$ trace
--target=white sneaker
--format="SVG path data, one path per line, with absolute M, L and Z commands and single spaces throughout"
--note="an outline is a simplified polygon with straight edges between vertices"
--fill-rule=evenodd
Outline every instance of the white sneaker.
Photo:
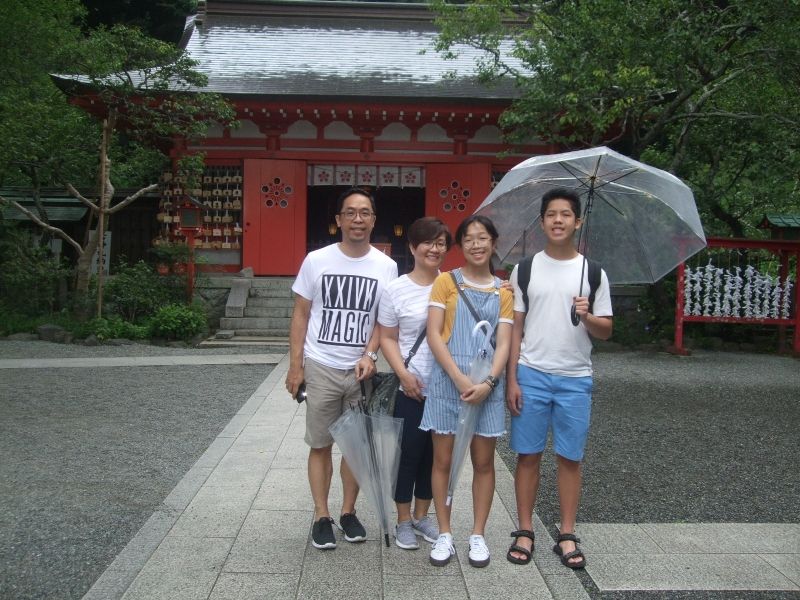
M 450 533 L 441 533 L 433 545 L 430 554 L 430 563 L 435 566 L 444 566 L 448 564 L 455 553 L 452 536 Z
M 474 567 L 480 568 L 488 565 L 490 561 L 490 554 L 484 538 L 482 535 L 471 535 L 469 539 L 469 563 Z

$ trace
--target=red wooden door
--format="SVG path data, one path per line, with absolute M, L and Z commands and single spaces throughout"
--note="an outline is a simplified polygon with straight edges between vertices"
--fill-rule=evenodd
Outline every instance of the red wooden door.
M 447 224 L 453 234 L 460 223 L 475 211 L 490 191 L 491 175 L 491 164 L 435 164 L 426 166 L 426 188 L 425 215 L 438 217 Z M 442 270 L 451 269 L 464 263 L 460 249 L 456 247 L 449 252 L 444 262 Z
M 244 163 L 243 242 L 243 267 L 252 267 L 256 275 L 296 275 L 306 252 L 306 236 L 307 192 L 306 165 L 305 161 L 246 159 Z

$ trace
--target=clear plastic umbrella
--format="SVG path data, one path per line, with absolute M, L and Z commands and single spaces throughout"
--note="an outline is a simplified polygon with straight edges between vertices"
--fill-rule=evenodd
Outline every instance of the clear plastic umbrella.
M 692 192 L 681 180 L 669 173 L 629 158 L 605 147 L 535 157 L 518 164 L 506 174 L 475 212 L 492 219 L 499 233 L 496 252 L 501 263 L 514 263 L 543 249 L 546 241 L 540 222 L 540 203 L 544 192 L 559 187 L 575 190 L 581 198 L 584 224 L 580 231 L 584 241 L 579 248 L 585 255 L 600 262 L 611 284 L 653 283 L 667 274 L 678 265 L 705 247 L 706 241 Z
M 376 512 L 386 545 L 389 546 L 389 534 L 392 524 L 394 488 L 396 483 L 399 466 L 403 421 L 384 414 L 366 414 L 366 400 L 362 383 L 362 401 L 359 407 L 346 410 L 329 429 L 342 454 L 361 489 Z
M 475 432 L 477 421 L 484 404 L 477 404 L 460 401 L 458 421 L 453 447 L 446 503 L 449 507 L 466 457 L 466 453 Z M 472 333 L 473 339 L 483 334 L 483 339 L 478 341 L 476 357 L 470 363 L 469 377 L 473 383 L 478 383 L 486 379 L 490 372 L 492 363 L 493 351 L 491 344 L 491 324 L 486 320 L 476 323 Z

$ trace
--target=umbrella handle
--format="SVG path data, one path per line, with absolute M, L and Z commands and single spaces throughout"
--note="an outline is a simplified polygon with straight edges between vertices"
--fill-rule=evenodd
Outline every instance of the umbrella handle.
M 483 339 L 481 343 L 481 350 L 484 351 L 489 352 L 491 341 L 491 325 L 487 320 L 478 321 L 473 328 L 472 335 L 474 339 L 479 333 L 483 333 Z
M 572 324 L 577 327 L 579 325 L 580 321 L 580 317 L 577 313 L 576 308 L 577 307 L 573 304 L 570 311 L 570 315 Z

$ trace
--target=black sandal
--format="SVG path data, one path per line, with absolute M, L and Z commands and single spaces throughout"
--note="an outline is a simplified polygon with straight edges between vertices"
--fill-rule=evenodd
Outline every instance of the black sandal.
M 530 563 L 532 556 L 533 549 L 535 541 L 535 535 L 533 531 L 529 530 L 518 530 L 511 533 L 511 537 L 515 538 L 524 537 L 529 538 L 532 542 L 532 546 L 530 550 L 520 546 L 515 543 L 510 546 L 506 556 L 508 561 L 514 564 L 523 565 Z M 519 558 L 512 555 L 512 552 L 516 552 L 524 555 L 524 558 Z
M 585 557 L 581 550 L 577 547 L 581 540 L 573 533 L 559 533 L 558 539 L 552 550 L 560 557 L 562 565 L 575 570 L 584 568 L 586 563 Z M 573 551 L 565 553 L 559 544 L 564 541 L 571 541 L 575 543 L 576 547 Z M 569 560 L 578 557 L 581 559 L 576 562 L 571 562 Z

